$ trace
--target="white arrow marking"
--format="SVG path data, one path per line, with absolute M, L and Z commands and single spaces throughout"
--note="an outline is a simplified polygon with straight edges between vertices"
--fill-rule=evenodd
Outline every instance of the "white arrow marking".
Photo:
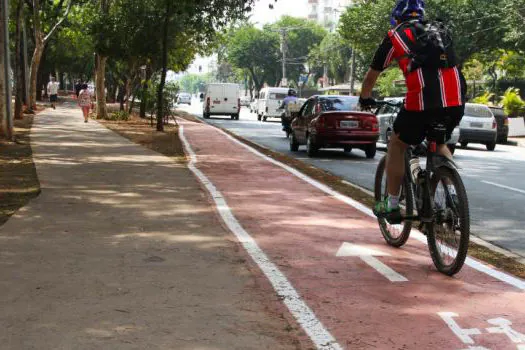
M 357 245 L 352 244 L 344 242 L 336 254 L 337 257 L 358 257 L 385 277 L 392 282 L 407 282 L 408 279 L 396 272 L 376 258 L 376 256 L 390 256 L 390 254 Z

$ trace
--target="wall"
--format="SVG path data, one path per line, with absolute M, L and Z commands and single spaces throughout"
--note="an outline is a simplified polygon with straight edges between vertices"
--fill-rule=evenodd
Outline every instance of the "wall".
M 509 118 L 509 137 L 518 136 L 525 136 L 525 123 L 524 118 Z

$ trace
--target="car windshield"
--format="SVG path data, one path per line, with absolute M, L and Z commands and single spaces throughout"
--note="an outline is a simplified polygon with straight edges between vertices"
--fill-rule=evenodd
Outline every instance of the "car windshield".
M 358 105 L 358 97 L 322 97 L 319 101 L 322 107 L 323 111 L 358 111 L 357 105 Z
M 470 117 L 481 118 L 492 118 L 492 114 L 489 108 L 485 106 L 475 105 L 471 105 L 467 104 L 465 107 L 465 115 Z
M 287 94 L 283 93 L 270 93 L 269 95 L 269 99 L 272 100 L 282 100 L 288 96 Z

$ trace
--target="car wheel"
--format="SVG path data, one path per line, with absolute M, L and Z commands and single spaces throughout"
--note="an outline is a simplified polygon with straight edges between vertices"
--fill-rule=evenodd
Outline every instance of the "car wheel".
M 267 117 L 265 116 L 262 117 L 263 122 L 266 122 L 267 121 Z
M 486 147 L 488 151 L 494 151 L 496 147 L 496 142 L 492 142 L 492 143 L 487 144 Z
M 456 145 L 449 144 L 447 145 L 452 155 L 453 154 L 454 154 L 456 149 Z
M 261 121 L 262 117 L 260 114 L 258 114 L 257 119 L 259 121 Z
M 235 120 L 236 119 L 235 115 L 231 115 L 231 120 Z
M 468 146 L 468 142 L 463 141 L 462 143 L 461 141 L 461 147 L 466 148 Z
M 203 115 L 204 119 L 209 119 L 210 117 L 211 116 L 207 113 L 204 113 Z
M 344 148 L 344 152 L 347 153 L 353 152 L 352 151 L 352 147 L 348 146 L 345 146 Z
M 368 159 L 372 159 L 375 158 L 375 157 L 377 150 L 376 144 L 371 144 L 365 148 L 365 152 L 366 156 Z
M 289 140 L 290 146 L 290 151 L 295 152 L 297 152 L 299 149 L 299 145 L 296 138 L 294 133 L 292 132 L 291 132 Z
M 313 138 L 311 134 L 307 136 L 307 144 L 306 146 L 307 150 L 307 154 L 310 158 L 311 157 L 315 156 L 318 150 L 319 149 L 315 146 Z

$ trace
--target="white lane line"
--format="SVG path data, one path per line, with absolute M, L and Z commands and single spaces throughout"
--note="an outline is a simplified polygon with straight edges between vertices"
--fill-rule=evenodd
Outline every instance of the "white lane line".
M 523 190 L 507 186 L 491 182 L 487 181 L 480 181 L 483 183 L 491 185 L 497 187 L 505 189 L 516 192 L 520 193 L 525 194 L 525 190 Z
M 280 167 L 294 175 L 300 179 L 339 200 L 357 209 L 363 213 L 375 219 L 376 218 L 371 209 L 349 197 L 342 194 L 319 182 L 291 167 L 267 156 L 246 144 L 234 138 L 219 128 L 214 127 L 216 130 L 224 135 L 235 143 L 243 147 L 252 153 L 266 160 L 267 161 Z M 525 290 L 525 281 L 522 280 L 503 272 L 491 268 L 469 257 L 468 256 L 464 264 L 478 271 L 486 274 L 496 279 L 522 290 Z M 415 238 L 422 243 L 427 244 L 426 236 L 414 229 L 411 236 Z
M 188 154 L 190 159 L 188 167 L 208 190 L 213 200 L 222 219 L 230 230 L 232 231 L 243 246 L 268 279 L 279 296 L 295 318 L 309 336 L 318 349 L 329 350 L 338 350 L 342 348 L 336 340 L 324 326 L 304 301 L 285 276 L 263 251 L 256 242 L 242 226 L 234 216 L 225 199 L 210 180 L 196 167 L 197 157 L 190 145 L 184 134 L 184 126 L 180 125 L 180 137 Z
M 371 267 L 375 269 L 379 273 L 392 282 L 406 282 L 409 280 L 389 267 L 376 258 L 376 256 L 390 256 L 390 254 L 377 250 L 358 245 L 345 242 L 341 246 L 336 254 L 337 257 L 358 257 Z

